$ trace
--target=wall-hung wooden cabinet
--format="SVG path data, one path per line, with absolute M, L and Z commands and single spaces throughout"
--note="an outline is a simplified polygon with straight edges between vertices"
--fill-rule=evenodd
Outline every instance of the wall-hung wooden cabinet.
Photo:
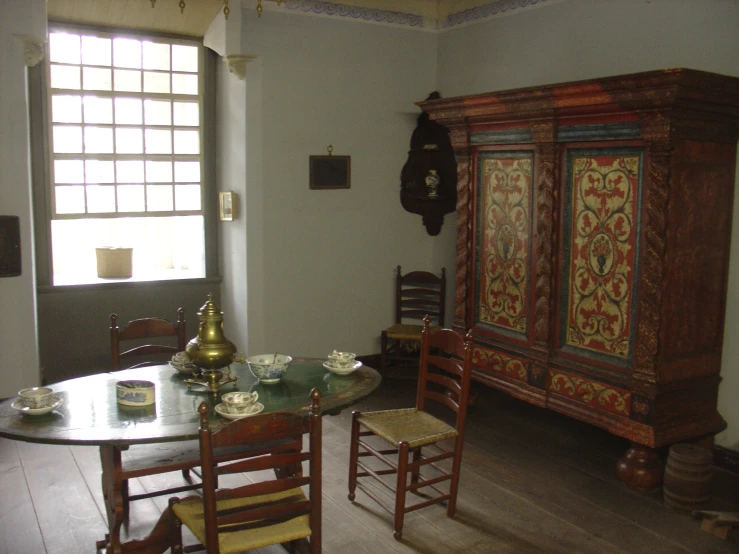
M 586 421 L 632 441 L 632 446 L 618 464 L 619 475 L 630 487 L 646 490 L 659 485 L 662 470 L 653 448 L 709 436 L 726 427 L 717 409 L 739 121 L 739 79 L 691 70 L 677 69 L 425 102 L 420 107 L 449 130 L 458 165 L 456 301 L 454 328 L 475 330 L 474 378 L 525 400 Z

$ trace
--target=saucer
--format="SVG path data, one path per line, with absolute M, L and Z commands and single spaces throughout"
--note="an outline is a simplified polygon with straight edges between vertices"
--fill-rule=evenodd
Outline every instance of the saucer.
M 200 369 L 199 367 L 193 364 L 189 363 L 181 363 L 170 359 L 169 365 L 176 370 L 181 373 L 190 375 L 199 373 Z
M 11 403 L 11 407 L 23 414 L 30 415 L 41 415 L 46 414 L 61 406 L 63 402 L 63 398 L 57 395 L 52 395 L 52 401 L 49 405 L 39 408 L 30 408 L 23 406 L 20 397 Z
M 331 372 L 338 375 L 347 375 L 353 372 L 360 367 L 361 367 L 362 363 L 361 361 L 355 361 L 352 365 L 346 366 L 338 366 L 334 365 L 329 361 L 323 362 L 323 366 Z
M 226 406 L 222 403 L 220 403 L 215 406 L 215 410 L 218 414 L 227 419 L 231 420 L 235 420 L 240 419 L 258 414 L 264 410 L 264 405 L 258 402 L 255 402 L 255 409 L 249 413 L 234 414 L 227 411 Z

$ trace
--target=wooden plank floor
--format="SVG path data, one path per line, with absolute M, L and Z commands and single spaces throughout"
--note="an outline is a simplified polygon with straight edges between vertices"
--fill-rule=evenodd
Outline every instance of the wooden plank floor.
M 734 529 L 725 541 L 700 530 L 699 522 L 662 504 L 661 493 L 641 494 L 624 489 L 615 476 L 615 462 L 626 450 L 627 442 L 593 427 L 525 403 L 485 387 L 478 387 L 478 403 L 470 412 L 456 518 L 447 519 L 444 507 L 437 505 L 407 515 L 402 542 L 393 540 L 391 516 L 358 490 L 355 504 L 347 500 L 347 471 L 350 412 L 324 418 L 324 552 L 337 554 L 382 553 L 649 553 L 739 553 L 739 533 Z M 0 439 L 0 554 L 91 553 L 106 529 L 100 483 L 100 468 L 97 448 L 39 445 Z M 356 409 L 368 410 L 412 406 L 415 391 L 413 381 L 389 381 Z M 707 509 L 739 510 L 739 477 L 716 469 L 714 475 L 714 494 Z M 165 497 L 133 502 L 127 533 L 135 537 L 143 536 L 167 504 Z M 181 482 L 181 475 L 175 473 L 138 479 L 130 484 L 133 493 Z M 259 554 L 284 552 L 279 546 L 260 549 Z

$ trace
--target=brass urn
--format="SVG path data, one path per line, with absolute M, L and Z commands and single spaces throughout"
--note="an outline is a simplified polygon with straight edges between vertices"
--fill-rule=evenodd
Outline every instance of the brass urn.
M 235 345 L 225 337 L 223 329 L 223 315 L 220 308 L 214 303 L 211 292 L 207 301 L 200 309 L 198 313 L 199 320 L 198 335 L 187 343 L 186 351 L 194 364 L 199 367 L 206 370 L 213 370 L 225 367 L 231 364 L 237 349 Z

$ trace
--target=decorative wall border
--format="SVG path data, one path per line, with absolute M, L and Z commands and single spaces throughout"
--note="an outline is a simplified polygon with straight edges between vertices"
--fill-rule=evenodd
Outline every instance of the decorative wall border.
M 451 27 L 474 22 L 481 20 L 503 15 L 509 15 L 509 12 L 522 8 L 529 8 L 539 4 L 545 3 L 552 0 L 497 0 L 481 6 L 472 8 L 455 13 L 451 13 L 442 20 L 437 23 L 437 27 L 441 29 L 447 29 Z
M 567 0 L 495 0 L 483 5 L 448 14 L 438 19 L 433 18 L 418 14 L 356 6 L 318 0 L 284 0 L 279 8 L 268 3 L 264 4 L 265 9 L 270 10 L 286 9 L 300 12 L 307 15 L 313 15 L 333 17 L 341 17 L 353 20 L 373 23 L 416 28 L 428 31 L 442 31 L 457 26 L 479 22 L 487 19 L 509 15 L 516 10 L 529 9 L 543 4 L 561 2 Z
M 286 9 L 303 12 L 304 14 L 341 17 L 359 21 L 414 27 L 420 29 L 433 30 L 437 28 L 437 22 L 421 15 L 387 10 L 382 10 L 364 7 L 352 6 L 336 3 L 317 0 L 284 0 L 283 4 Z

